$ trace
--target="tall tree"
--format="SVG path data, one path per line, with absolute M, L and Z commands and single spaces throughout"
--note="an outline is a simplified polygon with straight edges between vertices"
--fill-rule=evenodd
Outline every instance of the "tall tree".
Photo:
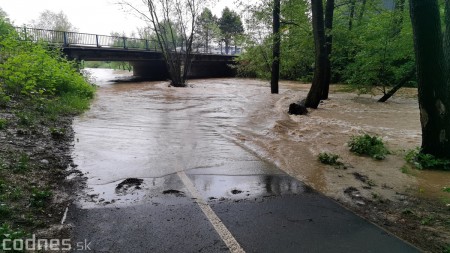
M 138 5 L 130 0 L 122 0 L 120 3 L 127 9 L 131 10 L 147 22 L 155 35 L 159 48 L 163 55 L 171 80 L 171 85 L 178 87 L 182 87 L 186 86 L 187 77 L 193 60 L 192 49 L 196 29 L 197 19 L 204 5 L 208 1 L 186 0 L 141 0 L 142 5 Z
M 273 55 L 271 73 L 271 93 L 274 94 L 278 94 L 279 90 L 278 84 L 279 82 L 280 66 L 280 46 L 281 42 L 280 29 L 280 0 L 274 0 L 273 15 Z
M 232 11 L 227 7 L 223 10 L 221 18 L 219 20 L 219 26 L 222 36 L 222 40 L 224 41 L 226 54 L 230 53 L 229 52 L 229 48 L 230 42 L 234 39 L 236 40 L 237 36 L 238 36 L 244 33 L 244 30 L 242 22 L 240 17 L 236 12 Z
M 331 63 L 330 59 L 332 51 L 332 45 L 333 37 L 332 33 L 333 25 L 334 10 L 335 6 L 335 0 L 327 0 L 325 10 L 325 19 L 324 23 L 325 29 L 325 44 L 326 56 L 327 54 L 325 61 L 325 82 L 323 90 L 321 99 L 328 99 L 329 93 L 329 87 L 331 80 Z
M 311 108 L 317 108 L 321 100 L 324 95 L 324 91 L 327 84 L 326 76 L 327 68 L 327 58 L 328 58 L 326 45 L 325 42 L 325 35 L 324 16 L 322 0 L 312 0 L 311 2 L 312 22 L 314 39 L 315 49 L 315 67 L 313 81 L 305 102 L 305 106 Z
M 348 30 L 352 30 L 353 28 L 353 24 L 356 8 L 356 0 L 350 0 L 349 3 L 349 17 L 348 26 Z
M 204 8 L 197 20 L 197 31 L 199 44 L 203 47 L 205 53 L 210 53 L 210 44 L 211 42 L 216 36 L 218 28 L 217 23 L 217 17 L 214 16 L 209 8 Z
M 34 20 L 31 21 L 31 26 L 34 28 L 51 30 L 64 31 L 69 31 L 73 32 L 78 30 L 77 29 L 69 20 L 67 16 L 64 12 L 60 11 L 59 13 L 53 12 L 49 10 L 45 10 L 39 15 L 38 19 Z
M 445 61 L 447 65 L 447 70 L 450 66 L 450 1 L 448 0 L 446 0 L 445 3 L 445 26 L 444 43 L 444 47 Z M 450 86 L 450 74 L 448 74 L 447 78 L 449 79 L 447 81 Z
M 443 48 L 443 40 L 439 8 L 437 0 L 410 0 L 410 15 L 413 28 L 418 80 L 418 95 L 422 133 L 422 152 L 426 154 L 430 154 L 436 157 L 450 159 L 450 101 L 449 86 L 447 76 L 448 69 L 445 62 Z

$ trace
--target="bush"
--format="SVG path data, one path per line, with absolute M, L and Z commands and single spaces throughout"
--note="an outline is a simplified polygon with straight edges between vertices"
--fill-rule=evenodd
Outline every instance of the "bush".
M 319 154 L 318 159 L 321 163 L 329 165 L 339 165 L 343 163 L 337 160 L 341 159 L 340 158 L 340 156 L 335 154 L 323 152 Z
M 3 88 L 7 94 L 18 96 L 36 97 L 42 95 L 61 95 L 67 93 L 77 94 L 78 96 L 86 98 L 92 98 L 94 93 L 94 89 L 77 71 L 73 63 L 61 57 L 58 53 L 46 50 L 43 46 L 35 45 L 8 58 L 4 63 L 0 64 L 0 79 L 3 80 Z
M 381 138 L 375 136 L 371 136 L 367 134 L 357 136 L 353 136 L 348 144 L 350 148 L 350 151 L 355 153 L 359 155 L 366 155 L 371 157 L 377 160 L 383 160 L 389 152 L 385 146 Z
M 434 169 L 445 170 L 449 171 L 450 169 L 450 160 L 441 159 L 437 158 L 430 154 L 425 154 L 421 152 L 420 148 L 416 148 L 416 149 L 409 150 L 406 154 L 405 159 L 408 163 L 412 164 L 415 168 L 420 169 Z

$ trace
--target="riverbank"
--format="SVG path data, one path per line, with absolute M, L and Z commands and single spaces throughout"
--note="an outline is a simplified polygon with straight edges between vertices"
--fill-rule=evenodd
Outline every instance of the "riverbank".
M 283 170 L 328 196 L 365 218 L 428 252 L 450 252 L 450 194 L 442 189 L 450 186 L 450 172 L 416 170 L 405 162 L 404 157 L 407 151 L 420 146 L 421 136 L 416 89 L 403 89 L 393 98 L 386 103 L 376 103 L 378 96 L 360 95 L 343 91 L 344 86 L 333 86 L 329 99 L 320 104 L 319 109 L 310 111 L 306 116 L 287 115 L 288 105 L 305 97 L 309 89 L 309 85 L 292 82 L 282 82 L 280 95 L 263 95 L 247 113 L 249 121 L 242 125 L 233 135 L 236 141 L 275 163 Z M 381 136 L 391 152 L 384 161 L 378 161 L 350 153 L 347 144 L 351 137 L 365 133 Z M 320 152 L 327 152 L 339 155 L 346 168 L 339 169 L 321 164 L 317 159 Z
M 68 227 L 61 225 L 65 210 L 75 197 L 75 181 L 65 181 L 68 176 L 76 171 L 68 169 L 74 167 L 70 152 L 73 140 L 72 120 L 76 113 L 70 113 L 51 115 L 39 111 L 39 103 L 22 101 L 11 101 L 6 107 L 0 108 L 0 117 L 3 123 L 0 128 L 0 179 L 0 219 L 2 223 L 0 234 L 1 239 L 14 239 L 34 236 L 40 239 L 61 239 L 70 238 Z M 8 248 L 12 245 L 4 245 Z

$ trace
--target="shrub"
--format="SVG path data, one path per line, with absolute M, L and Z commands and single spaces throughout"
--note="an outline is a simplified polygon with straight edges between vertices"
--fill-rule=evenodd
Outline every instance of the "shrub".
M 340 156 L 335 154 L 324 152 L 323 152 L 318 155 L 318 159 L 321 163 L 329 165 L 339 165 L 343 163 L 337 160 L 341 159 L 340 158 Z
M 357 136 L 353 136 L 348 144 L 350 148 L 350 151 L 355 153 L 359 155 L 366 155 L 371 157 L 377 160 L 383 160 L 389 152 L 385 146 L 381 138 L 375 136 L 371 136 L 367 134 Z
M 421 152 L 420 148 L 416 148 L 408 151 L 405 156 L 405 160 L 416 168 L 419 169 L 431 169 L 450 170 L 450 160 L 441 159 L 437 158 L 430 154 L 425 154 Z
M 77 71 L 72 62 L 68 61 L 54 52 L 49 52 L 41 46 L 35 45 L 28 51 L 22 51 L 8 58 L 4 63 L 0 64 L 0 78 L 3 82 L 5 92 L 17 96 L 23 95 L 29 97 L 35 97 L 41 95 L 61 95 L 67 93 L 77 94 L 81 97 L 90 98 L 94 95 L 94 89 Z

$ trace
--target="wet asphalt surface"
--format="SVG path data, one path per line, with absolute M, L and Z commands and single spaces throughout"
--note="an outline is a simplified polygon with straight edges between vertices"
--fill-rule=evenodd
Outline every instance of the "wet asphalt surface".
M 91 252 L 362 252 L 419 252 L 415 248 L 359 217 L 295 179 L 286 174 L 269 162 L 262 159 L 227 137 L 227 129 L 232 129 L 241 118 L 237 112 L 241 103 L 233 101 L 235 94 L 223 95 L 223 90 L 175 93 L 154 84 L 116 84 L 101 88 L 91 110 L 74 122 L 75 136 L 74 160 L 78 167 L 87 177 L 87 189 L 69 209 L 67 222 L 73 224 L 73 243 L 88 241 Z

